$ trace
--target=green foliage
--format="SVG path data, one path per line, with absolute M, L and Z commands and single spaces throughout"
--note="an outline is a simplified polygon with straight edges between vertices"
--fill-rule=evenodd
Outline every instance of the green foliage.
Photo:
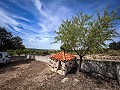
M 12 34 L 10 32 L 7 32 L 7 30 L 5 28 L 2 28 L 0 27 L 0 50 L 2 51 L 3 50 L 7 49 L 7 48 L 11 48 L 9 46 L 11 46 L 12 43 L 11 43 Z M 10 45 L 8 46 L 8 45 Z
M 55 33 L 58 35 L 55 38 L 55 42 L 53 43 L 56 43 L 60 41 L 62 46 L 66 49 L 70 48 L 68 49 L 75 51 L 79 56 L 83 56 L 87 54 L 88 53 L 98 53 L 102 52 L 107 45 L 106 46 L 105 41 L 110 40 L 112 40 L 112 38 L 118 36 L 117 32 L 114 30 L 116 30 L 114 26 L 114 21 L 117 20 L 118 20 L 117 12 L 113 11 L 109 13 L 107 9 L 105 11 L 104 9 L 103 15 L 100 15 L 98 11 L 96 11 L 97 17 L 95 20 L 93 17 L 93 15 L 89 15 L 81 13 L 79 13 L 75 16 L 71 17 L 73 18 L 69 20 L 69 19 L 63 21 L 59 28 L 59 31 Z
M 18 50 L 10 50 L 8 51 L 11 56 L 16 55 L 26 55 L 30 54 L 34 55 L 32 54 L 37 55 L 43 55 L 41 56 L 49 55 L 53 53 L 55 53 L 59 51 L 57 50 L 49 50 L 35 49 L 28 49 L 20 50 L 16 49 Z
M 31 51 L 27 49 L 23 49 L 25 50 L 22 50 L 22 54 L 28 55 L 30 52 Z
M 15 50 L 15 53 L 20 56 L 23 52 L 21 51 L 23 50 L 17 50 L 19 49 Z
M 120 50 L 120 41 L 118 42 L 113 42 L 109 44 L 109 49 L 114 50 Z
M 25 47 L 22 43 L 22 39 L 20 37 L 16 36 L 17 37 L 12 37 L 11 40 L 13 48 L 11 48 L 15 50 L 18 49 L 25 49 Z
M 0 26 L 0 51 L 13 50 L 20 49 L 24 49 L 25 47 L 22 43 L 22 39 L 19 37 L 18 36 L 14 37 L 13 36 L 10 31 L 9 33 L 5 28 L 1 28 Z
M 9 50 L 8 52 L 10 56 L 14 56 L 16 54 L 14 50 Z
M 109 50 L 107 53 L 108 55 L 113 56 L 120 56 L 120 50 Z

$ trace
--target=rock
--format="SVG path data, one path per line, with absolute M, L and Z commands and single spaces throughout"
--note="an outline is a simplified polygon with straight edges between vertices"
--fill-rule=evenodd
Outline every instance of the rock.
M 78 79 L 74 79 L 75 82 L 79 82 L 79 80 Z
M 76 86 L 78 84 L 79 80 L 75 78 L 73 82 L 73 86 Z
M 117 77 L 119 85 L 120 85 L 120 65 L 117 65 Z
M 60 81 L 63 83 L 64 83 L 70 80 L 68 79 L 70 78 L 65 78 Z

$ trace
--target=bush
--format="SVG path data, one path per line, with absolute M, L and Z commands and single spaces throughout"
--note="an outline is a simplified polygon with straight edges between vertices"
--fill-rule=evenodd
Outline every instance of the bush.
M 8 51 L 9 55 L 11 56 L 15 55 L 15 51 L 13 49 L 12 51 Z
M 120 56 L 120 50 L 110 50 L 106 53 L 109 54 L 111 56 Z

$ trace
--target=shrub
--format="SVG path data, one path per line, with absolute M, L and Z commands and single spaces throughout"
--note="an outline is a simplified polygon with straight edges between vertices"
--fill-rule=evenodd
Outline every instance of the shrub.
M 120 50 L 109 50 L 107 54 L 109 54 L 111 56 L 120 56 Z

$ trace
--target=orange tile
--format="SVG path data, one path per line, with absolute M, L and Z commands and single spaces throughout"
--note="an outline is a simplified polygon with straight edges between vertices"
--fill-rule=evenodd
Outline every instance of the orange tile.
M 55 54 L 50 56 L 50 59 L 62 61 L 69 61 L 75 59 L 75 56 L 71 54 L 66 53 L 62 51 L 63 52 L 59 52 Z

